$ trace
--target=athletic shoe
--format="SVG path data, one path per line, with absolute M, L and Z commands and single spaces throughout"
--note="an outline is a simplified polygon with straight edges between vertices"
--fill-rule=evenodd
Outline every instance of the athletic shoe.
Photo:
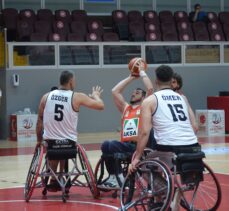
M 103 183 L 103 187 L 104 186 L 107 188 L 120 188 L 120 187 L 117 180 L 115 175 L 110 175 L 108 179 Z

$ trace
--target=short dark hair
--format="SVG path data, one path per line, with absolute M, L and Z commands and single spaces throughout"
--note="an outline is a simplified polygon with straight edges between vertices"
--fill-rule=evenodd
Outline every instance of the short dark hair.
M 74 77 L 74 73 L 72 71 L 66 70 L 62 72 L 60 76 L 60 84 L 62 85 L 66 85 L 69 81 L 71 79 Z
M 141 88 L 136 88 L 136 90 L 138 90 L 142 91 L 142 96 L 145 97 L 146 95 L 146 91 Z
M 157 79 L 161 82 L 170 82 L 173 76 L 173 72 L 174 73 L 172 68 L 170 66 L 166 65 L 162 65 L 158 67 L 157 66 L 156 71 L 155 69 Z
M 57 90 L 59 88 L 57 86 L 53 86 L 52 88 L 51 86 L 51 91 Z
M 181 75 L 179 75 L 179 74 L 174 72 L 172 79 L 173 77 L 177 82 L 178 86 L 179 84 L 179 89 L 181 89 L 183 85 L 183 81 Z
M 197 7 L 201 7 L 202 6 L 198 3 L 194 5 L 194 9 L 197 9 Z

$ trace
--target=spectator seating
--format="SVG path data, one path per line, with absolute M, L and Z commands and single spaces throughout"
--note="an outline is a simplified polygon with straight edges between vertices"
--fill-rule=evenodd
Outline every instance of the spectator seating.
M 126 12 L 123 10 L 114 10 L 113 12 L 112 10 L 112 15 L 113 27 L 114 31 L 118 33 L 120 40 L 127 40 L 129 39 L 128 22 L 128 18 Z
M 102 39 L 103 37 L 103 41 L 110 42 L 120 41 L 119 38 L 118 34 L 114 32 L 106 32 L 104 33 Z
M 49 9 L 39 9 L 37 12 L 37 18 L 38 20 L 42 20 L 47 21 L 52 23 L 54 19 L 54 16 L 51 10 Z
M 128 21 L 129 23 L 133 21 L 143 21 L 143 17 L 140 11 L 134 10 L 130 10 L 132 11 L 129 11 L 127 15 L 128 17 Z
M 36 16 L 35 12 L 31 9 L 22 9 L 24 10 L 20 10 L 19 15 L 19 19 L 22 20 L 29 22 L 32 24 L 34 24 L 34 23 L 36 20 Z
M 145 23 L 153 23 L 159 25 L 159 21 L 160 23 L 159 18 L 157 12 L 152 10 L 147 10 L 149 11 L 144 11 L 143 14 L 143 16 Z
M 59 34 L 63 34 L 61 35 L 67 36 L 67 35 L 69 32 L 69 26 L 68 22 L 67 22 L 60 20 L 55 20 L 55 22 L 54 20 L 52 24 L 53 30 L 53 32 Z
M 208 24 L 208 29 L 211 41 L 225 41 L 224 35 L 222 29 L 221 24 L 218 22 L 211 22 L 209 23 Z
M 161 25 L 162 36 L 162 40 L 167 41 L 178 41 L 178 39 L 175 23 L 173 22 L 162 22 Z
M 177 11 L 173 12 L 169 10 L 163 10 L 158 13 L 152 10 L 145 11 L 142 13 L 137 10 L 132 10 L 127 12 L 123 10 L 114 10 L 109 18 L 104 17 L 88 16 L 86 10 L 74 10 L 70 11 L 65 9 L 59 9 L 54 11 L 54 13 L 49 9 L 39 9 L 36 13 L 31 9 L 26 8 L 19 11 L 13 8 L 7 8 L 2 10 L 2 14 L 0 14 L 0 25 L 7 28 L 7 40 L 12 41 L 53 40 L 51 38 L 53 34 L 61 35 L 61 40 L 82 42 L 80 41 L 140 41 L 222 41 L 229 40 L 229 12 L 221 12 L 217 13 L 212 11 L 207 12 L 208 22 L 201 22 L 191 23 L 187 12 L 183 11 Z
M 87 24 L 88 30 L 89 33 L 93 33 L 93 32 L 101 36 L 104 34 L 103 24 L 100 20 L 94 19 L 90 19 Z
M 71 15 L 69 11 L 68 10 L 60 9 L 61 10 L 56 10 L 55 13 L 55 20 L 60 21 L 62 21 L 66 23 L 70 23 L 71 21 Z
M 209 41 L 209 39 L 210 41 L 208 32 L 205 22 L 194 22 L 192 26 L 193 26 L 193 30 L 195 39 L 197 41 Z
M 74 10 L 71 12 L 72 18 L 72 20 L 75 21 L 79 21 L 87 23 L 88 19 L 87 12 L 84 10 Z
M 49 21 L 41 20 L 37 20 L 34 24 L 34 31 L 37 33 L 42 33 L 48 36 L 48 34 L 52 32 L 52 27 L 50 22 Z
M 67 36 L 67 41 L 76 42 L 84 42 L 85 40 L 85 36 L 81 33 L 69 33 Z
M 144 23 L 142 20 L 135 20 L 137 21 L 133 21 L 129 23 L 129 40 L 132 41 L 143 41 L 145 40 L 145 36 Z
M 24 20 L 18 20 L 17 23 L 17 41 L 30 41 L 30 37 L 33 32 L 33 25 L 30 21 Z
M 2 10 L 2 15 L 3 17 L 4 27 L 8 28 L 7 29 L 7 41 L 15 41 L 16 39 L 17 22 L 18 15 L 18 11 L 16 9 L 12 8 L 7 8 Z
M 53 42 L 66 41 L 66 38 L 64 34 L 54 33 L 50 33 L 48 37 L 48 40 Z
M 223 30 L 226 40 L 229 41 L 229 24 L 225 23 L 224 25 L 223 23 Z
M 214 12 L 207 12 L 207 15 L 209 22 L 219 22 L 219 20 L 217 14 Z
M 83 35 L 84 36 L 86 36 L 87 32 L 88 34 L 87 26 L 85 22 L 77 21 L 72 21 L 70 25 L 70 29 L 72 33 L 79 33 Z
M 178 37 L 180 41 L 193 41 L 194 39 L 192 30 L 191 26 L 191 22 L 190 24 L 189 20 L 182 19 L 184 20 L 177 22 Z
M 43 33 L 37 33 L 39 32 L 35 33 L 37 32 L 33 33 L 30 35 L 30 41 L 35 42 L 46 42 L 47 40 L 47 34 Z
M 229 12 L 219 12 L 219 19 L 222 24 L 229 24 Z
M 167 10 L 162 10 L 164 11 L 160 11 L 159 14 L 159 18 L 161 23 L 172 23 L 170 22 L 174 23 L 174 18 L 172 12 Z
M 86 36 L 86 41 L 93 42 L 98 42 L 102 41 L 102 39 L 101 35 L 94 32 L 89 33 L 91 32 L 89 32 Z
M 178 23 L 182 21 L 183 22 L 189 22 L 189 19 L 187 13 L 184 11 L 176 11 L 174 14 L 175 21 Z
M 161 33 L 158 31 L 154 31 L 156 32 L 147 32 L 145 38 L 146 41 L 161 41 Z

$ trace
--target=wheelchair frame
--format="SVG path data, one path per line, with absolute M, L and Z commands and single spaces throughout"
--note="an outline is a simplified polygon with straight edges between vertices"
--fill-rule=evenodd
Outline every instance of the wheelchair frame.
M 120 189 L 121 188 L 109 188 L 103 187 L 103 183 L 104 183 L 108 180 L 109 176 L 108 172 L 106 170 L 105 161 L 103 156 L 101 156 L 95 168 L 95 173 L 96 185 L 99 190 L 104 192 L 108 192 L 113 191 L 112 196 L 114 198 L 116 198 Z M 118 170 L 119 161 L 120 162 L 122 167 L 124 178 L 127 174 L 128 168 L 128 166 L 131 160 L 132 154 L 131 152 L 131 155 L 127 155 L 122 153 L 115 153 L 114 158 L 115 162 L 114 164 Z M 117 181 L 120 187 L 122 186 L 122 182 L 118 176 L 118 172 L 116 170 L 115 174 Z M 109 154 L 108 156 L 110 156 Z
M 137 166 L 136 172 L 127 176 L 122 187 L 120 196 L 121 206 L 119 211 L 136 210 L 155 210 L 166 211 L 170 209 L 170 205 L 172 200 L 173 200 L 175 191 L 179 189 L 180 195 L 180 205 L 185 209 L 191 211 L 195 211 L 199 210 L 204 211 L 215 211 L 219 207 L 221 200 L 221 190 L 220 185 L 214 173 L 211 169 L 207 164 L 203 162 L 203 180 L 192 182 L 191 181 L 184 183 L 181 179 L 180 173 L 176 171 L 176 163 L 173 164 L 173 172 L 171 172 L 167 164 L 159 160 L 154 158 L 150 158 L 140 162 Z M 165 181 L 162 184 L 167 184 L 167 189 L 163 188 L 164 186 L 160 189 L 158 191 L 155 185 L 156 184 L 160 185 L 160 182 L 157 182 L 157 180 Z M 157 172 L 160 172 L 161 178 L 160 180 L 156 177 L 160 174 L 153 175 Z M 177 156 L 173 156 L 175 161 Z M 190 176 L 192 176 L 192 172 L 190 172 Z M 143 178 L 146 177 L 147 179 Z
M 29 201 L 33 193 L 35 188 L 44 188 L 42 193 L 45 197 L 49 188 L 48 181 L 51 176 L 55 178 L 59 185 L 61 189 L 62 193 L 62 198 L 63 202 L 66 202 L 68 195 L 70 186 L 89 187 L 90 190 L 94 198 L 99 198 L 99 192 L 96 186 L 95 179 L 92 169 L 87 157 L 85 150 L 81 145 L 77 143 L 76 146 L 76 157 L 67 159 L 65 161 L 65 172 L 54 172 L 49 165 L 48 158 L 44 154 L 45 147 L 44 144 L 38 145 L 36 146 L 27 176 L 25 185 L 24 190 L 24 197 L 26 202 L 30 202 Z M 72 161 L 72 166 L 70 171 L 68 171 L 68 160 Z M 85 180 L 80 180 L 83 176 Z
M 116 171 L 115 175 L 120 188 L 107 188 L 102 186 L 102 185 L 109 177 L 109 175 L 106 169 L 105 163 L 104 156 L 101 156 L 95 168 L 95 175 L 96 183 L 97 187 L 100 191 L 107 192 L 113 191 L 112 196 L 114 198 L 116 198 L 118 195 L 118 190 L 119 192 L 122 186 L 122 182 L 118 176 L 118 172 Z M 117 171 L 118 167 L 120 161 L 121 163 L 123 175 L 124 177 L 127 176 L 128 171 L 128 167 L 131 161 L 131 158 L 134 156 L 133 153 L 116 153 L 115 152 L 114 157 L 116 168 L 115 168 Z M 145 150 L 144 148 L 144 153 L 142 157 L 142 159 L 145 159 L 146 154 L 152 151 L 151 149 L 147 148 Z M 105 155 L 105 157 L 108 156 L 108 157 L 112 155 Z

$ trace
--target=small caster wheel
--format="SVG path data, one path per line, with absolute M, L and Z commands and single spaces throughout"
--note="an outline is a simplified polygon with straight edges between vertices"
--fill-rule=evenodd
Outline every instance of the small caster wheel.
M 66 202 L 66 197 L 64 196 L 62 196 L 62 200 L 65 204 Z
M 117 198 L 117 194 L 118 196 L 117 191 L 116 191 L 112 193 L 112 198 Z
M 46 196 L 47 194 L 47 189 L 45 187 L 42 192 L 43 196 Z

